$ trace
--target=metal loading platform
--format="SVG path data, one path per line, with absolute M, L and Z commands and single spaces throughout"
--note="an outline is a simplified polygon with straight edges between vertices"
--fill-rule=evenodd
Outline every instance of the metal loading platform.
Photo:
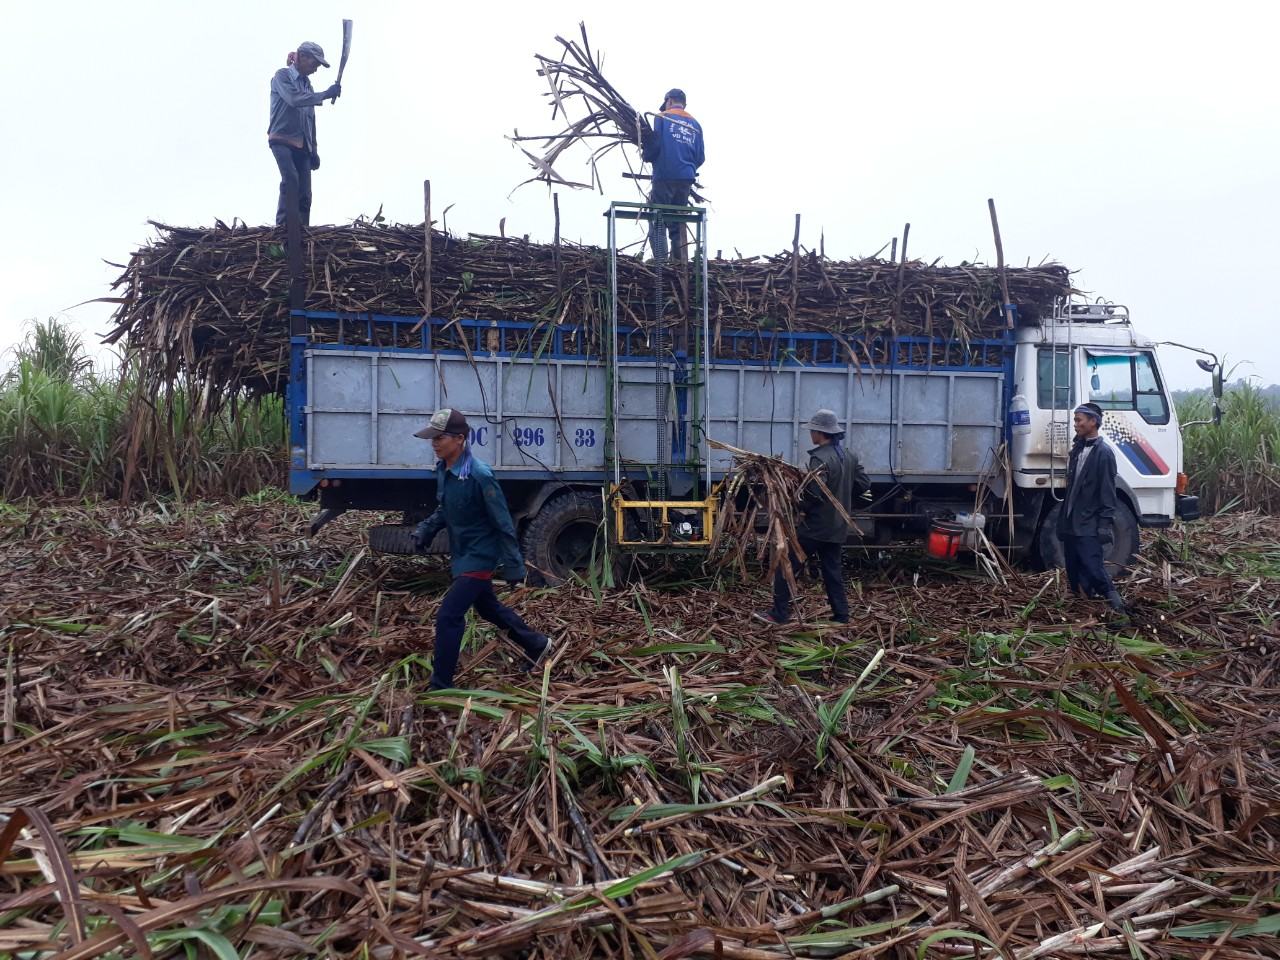
M 657 551 L 707 548 L 713 535 L 718 492 L 712 481 L 709 430 L 710 337 L 708 297 L 706 209 L 646 203 L 612 202 L 608 210 L 609 308 L 606 450 L 612 468 L 610 537 L 617 547 L 630 550 Z M 634 365 L 624 367 L 619 358 L 618 221 L 648 222 L 654 282 L 648 304 L 649 346 L 654 368 L 641 379 L 627 379 L 627 373 L 636 373 Z M 622 432 L 641 428 L 635 405 L 638 389 L 651 388 L 655 461 L 642 463 L 622 458 Z M 681 316 L 669 323 L 666 310 L 668 285 L 680 287 Z M 676 242 L 670 251 L 667 233 L 676 226 Z M 643 483 L 643 496 L 636 493 L 638 483 Z

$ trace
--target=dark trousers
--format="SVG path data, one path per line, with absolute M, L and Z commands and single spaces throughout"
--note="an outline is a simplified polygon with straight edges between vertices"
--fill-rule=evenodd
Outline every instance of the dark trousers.
M 297 190 L 299 222 L 303 226 L 308 226 L 312 199 L 310 154 L 305 150 L 300 150 L 283 143 L 274 142 L 269 145 L 280 171 L 281 179 L 276 217 L 276 225 L 285 226 L 287 219 L 287 192 L 291 184 Z
M 815 541 L 802 537 L 799 544 L 808 556 L 817 556 L 827 597 L 832 610 L 833 619 L 839 622 L 848 622 L 849 612 L 841 568 L 842 544 Z M 773 589 L 774 599 L 771 614 L 777 622 L 786 622 L 790 619 L 791 591 L 783 572 L 780 568 L 775 574 Z M 792 553 L 791 560 L 793 575 L 799 575 L 805 565 Z
M 453 580 L 441 603 L 436 620 L 436 633 L 431 689 L 447 689 L 452 687 L 464 631 L 467 611 L 474 608 L 481 617 L 505 631 L 510 639 L 517 644 L 531 661 L 542 653 L 548 637 L 529 628 L 515 612 L 497 599 L 490 580 L 462 576 Z
M 1105 550 L 1098 536 L 1061 536 L 1068 582 L 1072 591 L 1083 591 L 1086 596 L 1108 597 L 1116 589 L 1105 567 Z
M 655 259 L 665 259 L 668 255 L 668 241 L 671 249 L 679 255 L 683 248 L 684 228 L 684 221 L 666 221 L 664 231 L 663 224 L 655 220 L 650 229 L 650 243 Z M 649 200 L 650 203 L 678 206 L 688 206 L 693 184 L 692 180 L 654 180 Z

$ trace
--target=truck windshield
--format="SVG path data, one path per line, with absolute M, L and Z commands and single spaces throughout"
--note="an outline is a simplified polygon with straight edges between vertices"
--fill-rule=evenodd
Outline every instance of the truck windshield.
M 1155 425 L 1169 423 L 1169 410 L 1152 354 L 1148 352 L 1129 354 L 1097 354 L 1086 352 L 1090 399 L 1105 410 L 1137 411 L 1146 422 Z

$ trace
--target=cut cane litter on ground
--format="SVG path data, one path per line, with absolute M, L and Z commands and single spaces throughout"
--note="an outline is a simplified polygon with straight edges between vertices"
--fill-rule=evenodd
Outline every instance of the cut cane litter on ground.
M 1280 831 L 1275 662 L 1280 528 L 1250 514 L 1155 538 L 1127 587 L 1139 610 L 1130 629 L 1109 630 L 1101 607 L 1065 603 L 1053 574 L 1026 574 L 979 590 L 964 575 L 864 569 L 852 587 L 854 626 L 757 629 L 743 618 L 762 590 L 733 580 L 656 581 L 601 593 L 585 587 L 522 591 L 521 609 L 561 640 L 548 673 L 528 679 L 486 624 L 471 626 L 462 692 L 426 696 L 423 640 L 448 573 L 437 562 L 375 559 L 361 545 L 357 526 L 340 519 L 312 545 L 300 540 L 301 507 L 264 498 L 235 505 L 117 507 L 13 502 L 0 513 L 0 537 L 10 568 L 0 599 L 13 618 L 2 630 L 5 827 L 0 847 L 0 951 L 85 958 L 198 943 L 222 956 L 373 955 L 592 957 L 1073 956 L 1080 954 L 1263 957 L 1274 950 Z M 813 585 L 799 612 L 821 612 Z

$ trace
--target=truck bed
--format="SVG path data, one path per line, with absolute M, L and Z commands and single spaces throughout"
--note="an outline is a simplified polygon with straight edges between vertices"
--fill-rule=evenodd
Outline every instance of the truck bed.
M 472 425 L 472 450 L 504 477 L 604 479 L 608 469 L 608 365 L 569 328 L 539 339 L 532 323 L 454 322 L 445 335 L 427 329 L 420 346 L 381 346 L 367 333 L 375 322 L 393 327 L 388 343 L 406 342 L 395 330 L 418 319 L 310 313 L 308 327 L 331 320 L 343 333 L 325 339 L 292 338 L 289 405 L 293 442 L 291 489 L 303 493 L 324 478 L 430 476 L 434 460 L 430 445 L 412 436 L 435 409 L 446 405 L 463 410 Z M 732 445 L 798 460 L 808 445 L 800 427 L 818 407 L 834 409 L 847 427 L 847 443 L 858 455 L 874 480 L 973 482 L 987 469 L 1003 437 L 1013 343 L 1003 340 L 948 341 L 922 337 L 878 338 L 864 344 L 822 333 L 729 332 L 718 334 L 706 389 L 709 436 Z M 617 441 L 622 458 L 639 472 L 656 460 L 655 383 L 657 367 L 643 337 L 620 330 Z M 698 431 L 691 385 L 702 372 L 677 359 L 666 364 L 669 407 L 678 423 L 671 456 L 677 464 L 710 456 L 714 475 L 729 467 L 728 454 L 709 449 Z

